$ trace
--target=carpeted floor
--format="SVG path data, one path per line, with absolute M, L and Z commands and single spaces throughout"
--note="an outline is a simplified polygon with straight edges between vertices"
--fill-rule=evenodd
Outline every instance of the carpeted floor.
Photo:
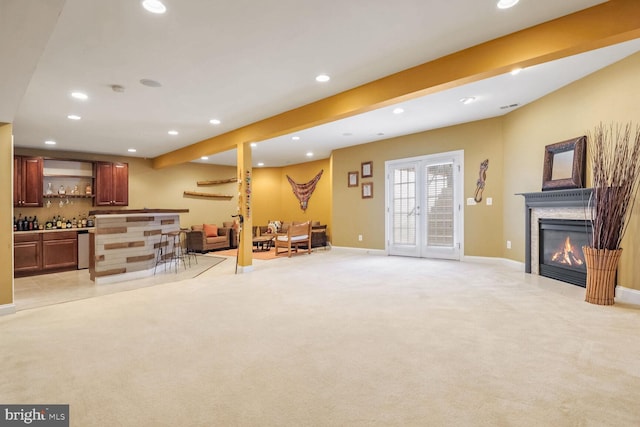
M 640 309 L 621 305 L 603 307 L 584 303 L 584 289 L 537 276 L 526 275 L 515 266 L 377 256 L 335 249 L 273 262 L 257 262 L 252 273 L 233 275 L 234 263 L 224 262 L 193 279 L 23 311 L 0 318 L 0 362 L 3 370 L 0 399 L 4 403 L 70 403 L 72 426 L 596 426 L 640 426 Z

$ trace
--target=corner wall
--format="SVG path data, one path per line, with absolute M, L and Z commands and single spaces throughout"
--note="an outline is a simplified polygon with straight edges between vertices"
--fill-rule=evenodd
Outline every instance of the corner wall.
M 327 225 L 327 232 L 330 237 L 332 228 L 331 217 L 332 190 L 331 185 L 331 161 L 326 159 L 278 168 L 253 168 L 254 181 L 252 202 L 254 214 L 253 226 L 266 225 L 269 220 L 280 219 L 284 221 L 318 221 L 322 224 Z M 303 211 L 287 179 L 287 174 L 297 183 L 305 183 L 311 180 L 318 174 L 323 169 L 323 173 L 314 191 L 308 202 L 307 210 Z
M 524 262 L 524 199 L 516 193 L 541 191 L 544 151 L 546 145 L 583 135 L 600 123 L 633 121 L 640 125 L 640 85 L 637 80 L 640 73 L 640 52 L 590 75 L 509 114 L 504 118 L 505 176 L 513 178 L 505 180 L 503 195 L 505 201 L 504 212 L 504 238 L 512 241 L 512 250 L 504 250 L 504 257 Z M 640 290 L 640 276 L 636 262 L 640 257 L 640 202 L 636 204 L 623 245 L 623 251 L 619 271 L 619 285 Z M 587 163 L 587 186 L 591 185 L 591 167 Z

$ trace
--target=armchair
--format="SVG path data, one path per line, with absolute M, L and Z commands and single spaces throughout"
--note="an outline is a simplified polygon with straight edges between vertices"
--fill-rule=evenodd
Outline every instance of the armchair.
M 311 253 L 311 222 L 303 222 L 305 223 L 291 225 L 288 227 L 286 233 L 278 233 L 275 238 L 275 249 L 276 255 L 287 253 L 290 258 L 294 248 L 297 253 L 299 246 L 305 246 L 307 249 L 307 253 Z M 277 248 L 286 248 L 286 251 L 279 252 Z

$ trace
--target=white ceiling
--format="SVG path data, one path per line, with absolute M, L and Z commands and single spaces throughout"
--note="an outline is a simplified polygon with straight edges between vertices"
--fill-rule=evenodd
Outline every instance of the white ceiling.
M 366 0 L 312 2 L 288 0 L 219 2 L 208 0 L 164 0 L 169 12 L 156 16 L 145 11 L 138 0 L 0 0 L 0 57 L 12 65 L 0 67 L 0 121 L 14 122 L 15 146 L 44 148 L 45 139 L 57 140 L 56 150 L 128 155 L 127 148 L 137 148 L 135 156 L 151 158 L 471 46 L 603 2 L 591 0 L 522 0 L 514 9 L 498 10 L 494 0 L 398 0 L 394 1 Z M 259 143 L 254 151 L 253 160 L 269 166 L 292 164 L 328 157 L 332 149 L 504 114 L 513 109 L 500 109 L 502 105 L 525 104 L 587 74 L 640 50 L 639 40 L 526 69 L 519 76 L 504 75 L 401 104 L 406 113 L 395 115 L 387 108 L 296 133 L 302 139 L 293 142 L 290 135 Z M 236 164 L 234 151 L 211 156 L 209 163 Z M 91 97 L 85 102 L 70 98 L 71 91 L 82 90 Z M 329 73 L 332 81 L 322 84 L 313 80 L 318 73 Z M 140 84 L 141 78 L 159 81 L 163 87 L 153 88 Z M 463 106 L 458 100 L 464 96 L 477 96 L 478 102 Z M 82 121 L 67 120 L 67 114 L 80 114 Z M 217 127 L 208 123 L 213 117 L 223 121 Z M 112 91 L 113 84 L 125 87 L 122 93 Z M 166 134 L 171 128 L 180 132 L 176 137 Z M 307 151 L 315 152 L 313 159 L 305 156 Z

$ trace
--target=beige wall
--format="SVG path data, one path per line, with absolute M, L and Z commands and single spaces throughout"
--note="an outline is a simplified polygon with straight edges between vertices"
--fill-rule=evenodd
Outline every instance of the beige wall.
M 193 163 L 184 164 L 160 169 L 153 169 L 150 160 L 128 157 L 105 156 L 82 153 L 61 152 L 49 150 L 32 150 L 15 148 L 16 154 L 40 155 L 50 157 L 83 160 L 94 160 L 127 162 L 129 166 L 129 206 L 123 209 L 157 208 L 176 209 L 189 209 L 189 213 L 180 214 L 181 227 L 187 227 L 194 224 L 211 223 L 222 224 L 223 221 L 232 221 L 231 215 L 237 213 L 237 183 L 209 186 L 197 186 L 197 181 L 229 179 L 236 177 L 236 167 L 216 166 Z M 16 209 L 16 215 L 20 213 L 31 216 L 36 215 L 42 220 L 58 214 L 62 216 L 72 217 L 79 213 L 103 209 L 98 207 L 92 207 L 90 202 L 75 199 L 74 204 L 59 208 L 56 203 L 50 208 L 24 208 Z M 211 193 L 233 195 L 232 200 L 192 197 L 183 195 L 184 190 Z
M 563 88 L 506 116 L 504 121 L 505 175 L 512 178 L 505 180 L 503 196 L 505 201 L 504 210 L 504 238 L 513 241 L 512 249 L 504 252 L 505 257 L 524 262 L 524 199 L 514 193 L 541 191 L 542 173 L 544 150 L 546 145 L 583 135 L 594 128 L 599 122 L 608 123 L 612 121 L 624 122 L 632 120 L 640 124 L 640 85 L 638 79 L 640 72 L 640 54 L 636 54 Z M 640 231 L 640 207 L 636 206 L 623 246 L 623 252 L 619 273 L 619 283 L 625 287 L 640 289 L 640 276 L 636 261 L 640 256 L 640 240 L 637 236 Z M 587 186 L 591 181 L 590 170 L 587 166 Z
M 3 197 L 0 201 L 0 261 L 3 265 L 0 269 L 0 306 L 13 303 L 13 270 L 12 266 L 13 256 L 13 217 L 12 201 L 13 199 L 13 166 L 12 143 L 12 125 L 0 123 L 0 193 Z
M 474 197 L 481 162 L 489 158 L 489 166 L 482 203 L 472 206 L 464 205 L 464 223 L 465 255 L 496 257 L 502 255 L 503 175 L 502 118 L 495 118 L 401 137 L 337 150 L 333 154 L 334 181 L 333 186 L 333 245 L 340 246 L 384 249 L 385 221 L 384 209 L 385 161 L 457 150 L 464 150 L 464 198 Z M 373 199 L 361 199 L 361 187 L 347 187 L 347 175 L 349 171 L 360 171 L 361 162 L 373 161 L 373 178 L 360 179 L 360 183 L 373 182 Z M 493 205 L 487 206 L 485 202 L 487 197 L 493 198 Z M 358 234 L 363 235 L 363 241 L 358 241 Z

